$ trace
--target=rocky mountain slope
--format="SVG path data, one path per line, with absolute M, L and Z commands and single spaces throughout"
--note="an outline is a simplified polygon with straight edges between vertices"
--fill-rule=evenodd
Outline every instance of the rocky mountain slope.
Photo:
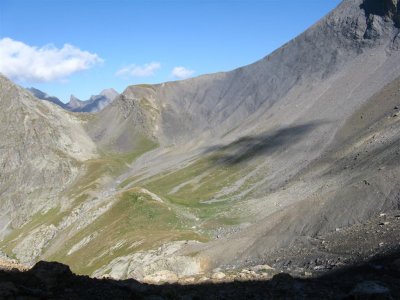
M 267 257 L 269 253 L 279 248 L 365 220 L 378 213 L 398 207 L 399 191 L 397 186 L 398 170 L 396 162 L 398 145 L 397 122 L 395 106 L 399 104 L 397 87 L 399 74 L 396 16 L 376 2 L 344 1 L 338 8 L 303 34 L 260 61 L 228 73 L 214 74 L 184 81 L 150 86 L 136 86 L 128 88 L 120 99 L 101 113 L 99 118 L 109 124 L 104 135 L 93 134 L 101 143 L 114 136 L 114 148 L 119 136 L 126 143 L 126 130 L 136 121 L 143 132 L 156 137 L 162 146 L 159 150 L 145 155 L 131 166 L 131 179 L 126 173 L 122 178 L 127 187 L 143 186 L 173 204 L 188 209 L 194 216 L 194 226 L 202 230 L 212 230 L 215 241 L 192 251 L 199 251 L 215 260 L 215 266 L 225 263 L 237 263 L 240 257 L 244 261 L 257 257 Z M 112 118 L 118 111 L 124 113 L 125 118 Z
M 47 95 L 47 94 L 35 88 L 28 88 L 27 90 L 31 92 L 36 98 L 43 100 L 49 101 L 67 110 L 74 112 L 97 112 L 103 109 L 111 103 L 119 95 L 113 88 L 103 90 L 99 95 L 95 95 L 91 96 L 89 100 L 81 100 L 72 95 L 71 95 L 69 103 L 64 103 L 56 97 Z
M 2 228 L 10 232 L 0 243 L 1 250 L 25 263 L 32 263 L 40 259 L 57 260 L 69 264 L 74 271 L 98 276 L 111 275 L 117 278 L 133 277 L 141 280 L 161 271 L 190 276 L 218 268 L 244 267 L 265 262 L 272 257 L 288 257 L 294 261 L 309 250 L 312 255 L 322 252 L 314 241 L 329 239 L 333 233 L 341 232 L 399 208 L 400 192 L 398 185 L 399 162 L 400 53 L 397 0 L 344 0 L 337 8 L 301 35 L 258 62 L 229 72 L 207 75 L 182 81 L 129 87 L 108 106 L 97 114 L 84 115 L 67 113 L 52 107 L 41 119 L 46 120 L 53 114 L 59 114 L 67 127 L 74 123 L 82 141 L 75 140 L 88 156 L 79 160 L 74 180 L 62 181 L 50 173 L 60 188 L 52 194 L 44 188 L 41 195 L 33 194 L 28 203 L 35 208 L 30 214 L 20 213 L 19 207 L 6 210 L 7 221 Z M 3 79 L 12 92 L 0 91 L 4 103 L 21 106 L 24 101 L 20 89 Z M 26 150 L 25 139 L 17 140 L 8 135 L 2 148 L 12 152 L 9 143 Z M 384 235 L 388 246 L 398 244 L 399 238 L 394 235 Z M 10 206 L 7 193 L 0 192 L 0 204 Z M 12 122 L 9 113 L 1 118 L 1 124 L 22 124 Z M 69 158 L 70 154 L 55 137 L 57 148 Z M 35 172 L 28 162 L 21 170 L 27 174 Z M 44 167 L 53 160 L 42 154 Z M 34 184 L 32 178 L 25 178 L 24 185 Z M 329 257 L 334 250 L 326 248 L 324 256 Z M 40 203 L 44 203 L 54 210 L 44 210 Z M 41 106 L 29 100 L 29 107 Z M 4 152 L 0 152 L 0 158 L 7 160 Z M 282 254 L 282 249 L 289 249 L 289 254 Z M 19 125 L 21 135 L 26 129 Z M 359 231 L 362 238 L 368 233 Z M 14 184 L 9 194 L 17 189 Z
M 0 133 L 2 137 L 0 143 L 0 151 L 1 171 L 0 176 L 1 214 L 0 231 L 3 238 L 9 227 L 17 228 L 29 220 L 35 213 L 48 211 L 60 205 L 59 193 L 65 190 L 79 175 L 81 162 L 96 156 L 96 147 L 83 128 L 83 121 L 46 102 L 37 101 L 29 92 L 16 86 L 4 77 L 0 75 L 0 88 L 1 122 Z

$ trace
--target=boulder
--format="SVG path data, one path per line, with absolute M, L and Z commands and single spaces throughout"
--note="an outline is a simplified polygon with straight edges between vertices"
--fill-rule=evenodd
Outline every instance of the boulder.
M 143 280 L 144 282 L 151 283 L 174 283 L 178 281 L 178 277 L 175 273 L 168 270 L 163 270 L 159 271 L 150 275 L 146 275 Z
M 225 278 L 226 277 L 225 273 L 221 272 L 215 272 L 217 273 L 213 273 L 211 277 L 214 280 L 221 280 Z

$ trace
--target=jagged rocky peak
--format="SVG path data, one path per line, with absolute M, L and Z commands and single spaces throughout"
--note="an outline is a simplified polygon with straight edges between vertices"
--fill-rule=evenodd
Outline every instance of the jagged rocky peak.
M 69 103 L 72 104 L 76 104 L 82 102 L 79 98 L 76 97 L 72 94 L 71 94 Z
M 375 15 L 392 19 L 397 27 L 400 27 L 400 19 L 399 4 L 399 0 L 364 0 L 362 4 L 362 8 L 366 11 L 367 16 Z
M 103 96 L 110 99 L 110 100 L 114 100 L 115 98 L 119 96 L 119 94 L 116 90 L 112 88 L 107 88 L 109 89 L 104 89 L 99 95 Z

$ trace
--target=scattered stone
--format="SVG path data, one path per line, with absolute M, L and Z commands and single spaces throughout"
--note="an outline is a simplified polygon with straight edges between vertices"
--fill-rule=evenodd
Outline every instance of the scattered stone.
M 175 242 L 167 243 L 156 249 L 136 252 L 125 256 L 117 257 L 110 262 L 94 272 L 92 276 L 98 277 L 104 274 L 110 274 L 115 279 L 121 279 L 132 278 L 143 281 L 145 275 L 149 275 L 153 274 L 157 271 L 161 271 L 167 269 L 177 274 L 188 276 L 192 276 L 200 273 L 201 269 L 199 259 L 192 256 L 183 256 L 175 254 L 184 246 L 187 245 L 185 241 L 177 241 Z M 189 245 L 198 243 L 198 242 L 190 240 Z M 126 268 L 127 265 L 135 266 L 135 268 Z M 155 265 L 160 266 L 155 268 Z
M 179 280 L 179 282 L 183 284 L 191 284 L 195 282 L 195 278 L 193 277 L 186 277 Z
M 25 265 L 20 264 L 17 260 L 13 259 L 5 258 L 0 258 L 0 270 L 14 270 L 25 271 L 29 269 L 29 267 Z
M 274 268 L 268 265 L 264 264 L 265 265 L 258 265 L 251 268 L 251 270 L 255 271 L 256 272 L 261 272 L 270 270 L 274 270 Z
M 212 279 L 217 280 L 221 280 L 225 278 L 226 276 L 226 274 L 222 272 L 215 272 L 217 273 L 213 273 L 211 277 Z
M 167 270 L 162 270 L 150 275 L 146 275 L 143 279 L 144 282 L 151 283 L 174 283 L 178 281 L 178 276 L 174 272 Z

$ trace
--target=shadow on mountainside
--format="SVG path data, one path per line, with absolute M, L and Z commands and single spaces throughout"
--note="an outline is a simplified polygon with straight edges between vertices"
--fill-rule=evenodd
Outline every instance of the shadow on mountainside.
M 215 154 L 214 156 L 215 163 L 227 165 L 233 165 L 248 161 L 249 160 L 258 156 L 266 155 L 270 155 L 278 151 L 282 152 L 287 148 L 297 143 L 316 127 L 322 124 L 322 122 L 310 122 L 310 123 L 282 128 L 275 130 L 266 132 L 255 136 L 248 136 L 242 137 L 226 145 L 218 145 L 210 147 L 205 150 L 205 153 L 211 153 Z
M 150 285 L 131 280 L 96 279 L 85 276 L 79 276 L 72 273 L 68 266 L 58 263 L 40 262 L 27 272 L 13 271 L 0 271 L 0 299 L 27 299 L 31 300 L 42 299 L 89 299 L 93 300 L 102 299 L 231 299 L 400 299 L 400 250 L 389 254 L 360 264 L 330 272 L 314 278 L 294 278 L 287 274 L 281 273 L 266 281 L 244 281 L 208 283 L 185 285 L 172 284 L 160 285 Z

